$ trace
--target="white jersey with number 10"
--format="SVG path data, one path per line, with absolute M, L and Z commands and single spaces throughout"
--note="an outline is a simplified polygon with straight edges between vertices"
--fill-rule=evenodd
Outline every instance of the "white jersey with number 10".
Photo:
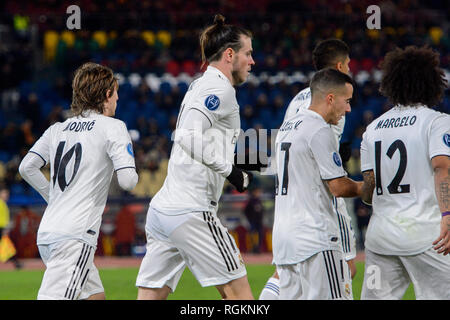
M 96 247 L 103 212 L 105 207 L 113 172 L 125 168 L 135 168 L 135 164 L 131 140 L 125 125 L 122 121 L 89 111 L 86 117 L 72 117 L 61 123 L 56 123 L 47 129 L 40 139 L 33 146 L 29 152 L 36 154 L 41 157 L 46 164 L 50 162 L 50 182 L 49 201 L 38 230 L 37 245 L 48 244 L 62 240 L 79 239 Z

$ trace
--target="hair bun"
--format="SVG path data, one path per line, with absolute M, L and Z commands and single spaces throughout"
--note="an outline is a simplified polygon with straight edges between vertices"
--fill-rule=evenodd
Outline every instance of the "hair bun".
M 225 23 L 225 18 L 224 16 L 220 14 L 216 14 L 214 18 L 214 24 L 218 26 L 223 26 Z

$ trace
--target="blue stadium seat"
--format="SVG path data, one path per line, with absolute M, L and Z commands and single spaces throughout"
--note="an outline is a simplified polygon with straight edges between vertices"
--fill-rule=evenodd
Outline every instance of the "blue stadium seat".
M 171 93 L 172 89 L 172 88 L 169 82 L 162 82 L 160 85 L 160 90 L 162 94 L 166 95 Z
M 11 195 L 25 195 L 25 191 L 23 186 L 21 185 L 23 184 L 15 183 L 11 185 L 10 190 Z
M 178 83 L 178 87 L 180 91 L 180 94 L 183 95 L 187 92 L 189 85 L 186 83 L 182 81 Z
M 0 151 L 0 162 L 6 163 L 7 162 L 10 160 L 11 160 L 12 156 L 9 152 L 1 150 Z
M 156 120 L 158 124 L 161 129 L 164 129 L 168 127 L 168 116 L 165 111 L 159 110 L 155 112 L 155 113 L 153 116 Z

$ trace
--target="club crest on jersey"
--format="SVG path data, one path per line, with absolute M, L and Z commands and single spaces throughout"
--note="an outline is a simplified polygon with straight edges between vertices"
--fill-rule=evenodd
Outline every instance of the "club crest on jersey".
M 220 98 L 215 95 L 209 95 L 205 100 L 205 106 L 206 106 L 208 110 L 212 111 L 217 110 L 220 104 Z
M 448 133 L 444 134 L 443 139 L 444 143 L 449 147 L 450 147 L 450 134 L 446 134 Z
M 335 151 L 333 154 L 333 159 L 335 163 L 338 167 L 341 167 L 342 165 L 341 160 L 339 156 Z
M 132 145 L 130 142 L 127 146 L 127 150 L 129 154 L 133 157 L 134 157 L 134 155 Z

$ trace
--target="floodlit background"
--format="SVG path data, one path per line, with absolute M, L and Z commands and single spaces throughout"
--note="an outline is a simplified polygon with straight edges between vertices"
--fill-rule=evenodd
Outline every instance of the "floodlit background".
M 255 65 L 248 82 L 237 89 L 237 98 L 240 105 L 242 129 L 277 129 L 281 124 L 287 105 L 297 92 L 307 86 L 313 72 L 311 53 L 318 41 L 332 37 L 344 40 L 351 48 L 350 70 L 357 83 L 351 112 L 348 116 L 342 141 L 352 144 L 352 158 L 344 165 L 351 178 L 361 180 L 359 150 L 362 133 L 372 120 L 391 107 L 378 92 L 380 75 L 378 64 L 386 52 L 398 46 L 427 44 L 440 52 L 442 65 L 449 80 L 450 60 L 449 18 L 450 8 L 447 0 L 361 1 L 344 0 L 286 1 L 259 0 L 189 1 L 178 0 L 134 1 L 121 0 L 101 1 L 13 1 L 0 1 L 0 184 L 10 189 L 9 207 L 11 212 L 10 236 L 16 246 L 18 259 L 40 257 L 35 243 L 37 227 L 45 207 L 43 199 L 18 175 L 18 165 L 28 150 L 49 125 L 67 118 L 71 100 L 71 82 L 74 70 L 84 62 L 91 61 L 111 67 L 120 79 L 119 98 L 116 116 L 126 123 L 132 135 L 139 182 L 131 193 L 125 193 L 118 187 L 114 176 L 103 221 L 97 252 L 97 256 L 143 256 L 145 242 L 144 223 L 149 200 L 160 189 L 165 177 L 172 143 L 171 138 L 181 101 L 188 86 L 202 71 L 198 38 L 201 29 L 212 22 L 215 13 L 224 14 L 227 23 L 237 24 L 252 30 Z M 259 175 L 251 194 L 262 203 L 262 211 L 255 210 L 255 201 L 249 202 L 250 192 L 238 195 L 231 186 L 226 184 L 218 216 L 235 237 L 243 253 L 255 252 L 270 254 L 274 199 L 274 177 Z M 357 199 L 348 199 L 347 204 L 351 216 L 359 250 L 363 250 L 363 236 L 371 211 Z M 381 8 L 381 29 L 367 29 L 367 21 L 370 16 L 366 11 L 370 4 Z M 442 112 L 450 113 L 449 90 L 444 101 L 434 108 Z M 80 17 L 77 26 L 76 11 L 66 12 L 70 5 L 78 5 Z M 263 229 L 257 230 L 257 224 L 262 220 Z M 48 178 L 49 166 L 43 169 Z

